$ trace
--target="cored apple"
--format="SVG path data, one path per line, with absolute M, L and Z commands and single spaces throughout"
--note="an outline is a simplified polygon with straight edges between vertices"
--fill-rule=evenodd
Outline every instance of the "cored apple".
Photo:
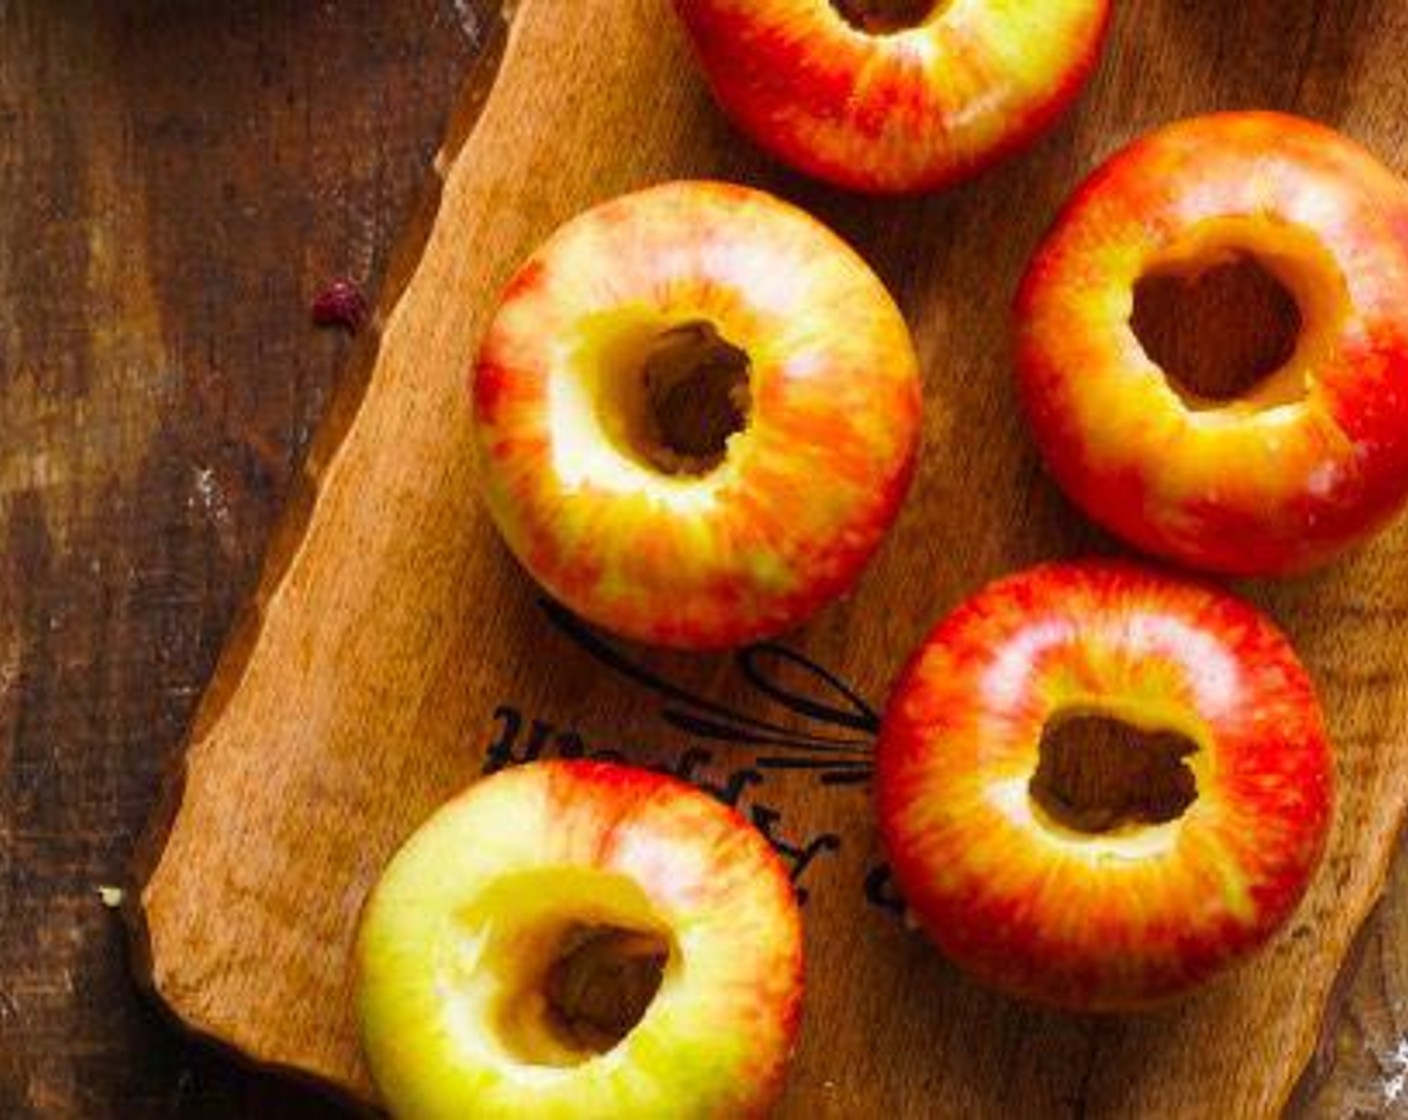
M 517 272 L 484 339 L 473 381 L 475 435 L 487 503 L 511 549 L 548 591 L 576 612 L 622 635 L 675 647 L 716 648 L 748 643 L 793 627 L 852 586 L 894 519 L 911 480 L 920 433 L 920 383 L 909 331 L 883 285 L 851 249 L 807 214 L 763 193 L 722 183 L 679 182 L 616 199 L 576 218 L 554 236 Z
M 1350 139 L 1314 123 L 1273 113 L 1230 113 L 1180 122 L 1135 143 L 1095 174 L 1067 207 L 1032 263 L 1017 300 L 1018 364 L 1022 396 L 1043 455 L 1061 486 L 1091 517 L 1139 548 L 1191 566 L 1237 575 L 1281 575 L 1324 563 L 1383 528 L 1408 499 L 1408 187 Z M 1250 258 L 1282 285 L 1300 306 L 1301 334 L 1288 361 L 1250 388 L 1227 399 L 1212 398 L 1170 375 L 1149 357 L 1130 325 L 1137 283 L 1149 277 L 1192 278 L 1237 258 Z
M 365 1052 L 383 1102 L 398 1120 L 642 1120 L 764 1117 L 779 1094 L 799 1024 L 803 952 L 799 911 L 790 878 L 766 840 L 735 813 L 699 790 L 654 773 L 585 762 L 544 762 L 504 771 L 483 781 L 436 813 L 393 859 L 366 905 L 358 940 L 359 1000 Z
M 924 930 L 948 956 L 985 983 L 1032 1000 L 1075 1010 L 1139 1009 L 1188 991 L 1263 944 L 1293 913 L 1322 854 L 1332 816 L 1333 761 L 1313 684 L 1284 636 L 1252 606 L 1208 587 L 1112 560 L 1047 565 L 997 582 L 959 607 L 930 634 L 897 685 L 884 719 L 877 760 L 879 824 L 897 881 Z
M 797 169 L 848 188 L 873 193 L 912 192 L 950 186 L 1029 144 L 1057 120 L 1076 96 L 1095 66 L 1109 21 L 1109 0 L 1045 0 L 1036 4 L 988 0 L 674 0 L 718 103 L 754 141 Z

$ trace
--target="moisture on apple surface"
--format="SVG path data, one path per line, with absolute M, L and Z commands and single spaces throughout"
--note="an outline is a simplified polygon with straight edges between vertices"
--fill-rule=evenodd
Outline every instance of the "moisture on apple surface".
M 923 643 L 896 687 L 885 716 L 877 754 L 877 804 L 881 834 L 904 896 L 923 929 L 951 959 L 987 984 L 1034 1001 L 1082 1012 L 1141 1009 L 1189 991 L 1266 943 L 1297 907 L 1323 852 L 1333 811 L 1333 760 L 1314 686 L 1285 637 L 1253 607 L 1218 590 L 1120 561 L 1086 561 L 1048 565 L 997 581 L 958 607 Z
M 358 939 L 358 997 L 365 1054 L 383 1102 L 398 1120 L 710 1120 L 764 1118 L 780 1093 L 800 1022 L 803 975 L 801 922 L 793 884 L 769 843 L 732 810 L 691 786 L 652 772 L 598 763 L 556 761 L 527 764 L 486 778 L 436 813 L 392 860 L 366 906 Z
M 1035 4 L 994 0 L 674 0 L 717 102 L 748 136 L 789 165 L 841 186 L 873 194 L 934 190 L 967 179 L 1028 145 L 1054 124 L 1084 86 L 1098 60 L 1110 18 L 1110 0 L 1044 0 Z
M 741 645 L 788 630 L 852 587 L 894 520 L 911 481 L 920 437 L 921 393 L 917 362 L 907 326 L 884 286 L 855 252 L 809 215 L 765 193 L 718 182 L 675 182 L 609 201 L 566 224 L 513 277 L 482 344 L 473 379 L 474 436 L 487 505 L 513 553 L 549 592 L 575 612 L 620 635 L 663 645 L 701 649 Z
M 1188 566 L 1241 576 L 1282 575 L 1321 565 L 1379 532 L 1408 502 L 1408 186 L 1355 142 L 1319 124 L 1277 113 L 1238 112 L 1181 121 L 1139 140 L 1100 169 L 1067 205 L 1029 267 L 1016 303 L 1017 361 L 1022 399 L 1043 456 L 1061 487 L 1091 517 L 1138 548 Z M 1283 362 L 1231 395 L 1207 394 L 1154 362 L 1130 324 L 1137 287 L 1150 278 L 1194 279 L 1245 257 L 1281 284 L 1299 308 L 1300 331 Z

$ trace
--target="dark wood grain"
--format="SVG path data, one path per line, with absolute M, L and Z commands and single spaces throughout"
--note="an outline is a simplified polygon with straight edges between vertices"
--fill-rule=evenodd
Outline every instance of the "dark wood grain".
M 143 1003 L 127 980 L 118 921 L 99 904 L 97 885 L 119 880 L 162 769 L 181 738 L 235 609 L 252 586 L 271 527 L 350 348 L 342 337 L 309 328 L 306 306 L 325 280 L 344 273 L 375 282 L 409 214 L 456 89 L 476 54 L 475 28 L 494 0 L 283 0 L 111 1 L 0 0 L 0 806 L 0 1117 L 320 1118 L 339 1112 L 187 1044 Z M 1218 104 L 1292 107 L 1354 127 L 1367 69 L 1392 63 L 1408 29 L 1394 0 L 1256 0 L 1236 5 L 1187 0 L 1147 32 L 1146 82 L 1179 87 L 1167 115 Z M 1364 937 L 1300 1112 L 1313 1117 L 1406 1116 L 1397 1052 L 1408 1026 L 1408 867 L 1400 860 L 1385 903 Z M 1077 123 L 1033 157 L 1077 174 L 1096 153 Z M 786 180 L 787 187 L 846 224 L 835 196 Z M 893 221 L 872 245 L 910 236 L 905 220 Z M 1408 123 L 1401 148 L 1384 156 L 1408 172 Z M 1095 1036 L 1071 1061 L 1093 1063 Z M 1092 96 L 1124 94 L 1105 83 Z
M 314 1118 L 336 1114 L 307 1095 L 245 1072 L 184 1040 L 136 992 L 127 973 L 120 921 L 100 904 L 97 885 L 120 881 L 164 764 L 178 745 L 232 616 L 256 576 L 266 537 L 350 346 L 343 335 L 311 328 L 307 308 L 318 288 L 337 275 L 375 281 L 410 214 L 492 5 L 444 0 L 153 0 L 0 0 L 0 1118 Z

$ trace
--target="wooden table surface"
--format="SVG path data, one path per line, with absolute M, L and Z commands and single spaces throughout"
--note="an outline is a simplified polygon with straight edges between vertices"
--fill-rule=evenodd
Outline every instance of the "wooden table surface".
M 309 1118 L 340 1116 L 337 1109 L 182 1040 L 136 992 L 127 977 L 123 931 L 97 889 L 121 880 L 163 768 L 178 745 L 234 612 L 256 578 L 264 542 L 351 345 L 342 334 L 312 328 L 307 307 L 322 285 L 344 274 L 374 287 L 410 214 L 458 87 L 480 61 L 497 2 L 483 0 L 0 0 L 0 845 L 0 1117 Z M 1401 859 L 1385 902 L 1363 938 L 1302 1114 L 1315 1117 L 1408 1116 L 1408 868 Z M 1296 96 L 1330 104 L 1353 37 L 1367 33 L 1379 0 L 1248 0 L 1249 16 L 1297 70 Z

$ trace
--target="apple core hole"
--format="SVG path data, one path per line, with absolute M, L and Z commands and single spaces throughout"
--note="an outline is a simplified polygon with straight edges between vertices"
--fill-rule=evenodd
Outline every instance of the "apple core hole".
M 536 868 L 504 875 L 483 890 L 457 918 L 440 983 L 458 1031 L 493 1044 L 507 1061 L 527 1066 L 572 1068 L 616 1048 L 641 1023 L 659 994 L 682 967 L 681 952 L 664 918 L 656 912 L 643 888 L 630 877 L 596 868 L 568 866 Z
M 1306 382 L 1290 368 L 1306 324 L 1298 298 L 1251 252 L 1232 252 L 1201 268 L 1156 268 L 1136 283 L 1131 327 L 1148 357 L 1162 369 L 1174 389 L 1194 412 L 1216 410 L 1239 400 L 1263 407 L 1292 403 L 1306 396 Z
M 1197 777 L 1186 761 L 1199 750 L 1187 736 L 1168 730 L 1147 731 L 1117 719 L 1102 716 L 1080 715 L 1052 721 L 1045 730 L 1039 748 L 1039 765 L 1028 787 L 1033 800 L 1056 824 L 1081 833 L 1103 835 L 1131 826 L 1139 827 L 1166 824 L 1183 816 L 1198 798 Z
M 671 953 L 668 940 L 653 931 L 607 926 L 573 926 L 564 936 L 546 976 L 544 990 L 550 1023 L 564 1044 L 578 1052 L 602 1054 L 616 1047 L 642 1020 L 659 991 Z
M 896 34 L 922 26 L 948 5 L 943 0 L 830 0 L 833 8 L 856 30 L 872 35 L 885 35 Z
M 605 425 L 625 452 L 656 471 L 669 476 L 704 476 L 716 469 L 727 456 L 730 439 L 746 428 L 751 408 L 751 365 L 747 353 L 722 337 L 713 323 L 691 321 L 648 330 L 631 345 L 629 355 L 621 355 L 628 368 L 611 371 L 605 382 L 609 387 L 599 405 Z

